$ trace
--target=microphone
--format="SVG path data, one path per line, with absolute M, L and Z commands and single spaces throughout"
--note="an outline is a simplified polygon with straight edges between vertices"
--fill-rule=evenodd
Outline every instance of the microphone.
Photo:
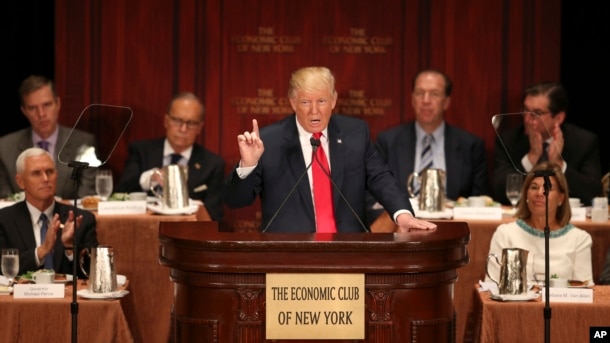
M 338 193 L 359 223 L 365 232 L 370 232 L 370 231 L 363 222 L 339 188 L 334 181 L 331 176 L 321 163 L 317 157 L 317 154 L 315 154 L 317 147 L 321 146 L 321 141 L 312 137 L 310 140 L 312 145 L 314 148 L 314 152 L 312 162 L 312 164 L 314 159 L 324 172 L 327 177 L 330 181 L 334 188 Z M 315 140 L 315 145 L 313 144 Z
M 282 202 L 269 221 L 265 227 L 262 231 L 263 233 L 266 232 L 271 224 L 285 205 L 287 201 L 292 194 L 296 190 L 298 185 L 299 185 L 306 174 L 313 164 L 314 161 L 313 158 L 299 177 L 296 182 Z M 317 149 L 321 144 L 320 140 L 314 139 L 312 136 L 310 139 L 310 143 L 312 146 L 314 156 Z

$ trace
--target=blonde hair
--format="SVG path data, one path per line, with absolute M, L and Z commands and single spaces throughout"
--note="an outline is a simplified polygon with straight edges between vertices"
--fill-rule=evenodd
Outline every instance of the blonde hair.
M 335 83 L 335 78 L 331 71 L 325 67 L 313 66 L 311 67 L 306 67 L 299 69 L 292 73 L 291 78 L 289 83 L 288 96 L 291 100 L 295 98 L 299 90 L 303 90 L 308 92 L 329 90 L 332 96 L 336 96 Z

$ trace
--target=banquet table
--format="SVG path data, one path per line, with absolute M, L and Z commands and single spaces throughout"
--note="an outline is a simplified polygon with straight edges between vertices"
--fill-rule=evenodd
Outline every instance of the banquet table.
M 64 298 L 51 299 L 47 298 L 36 298 L 16 299 L 11 295 L 0 295 L 0 320 L 2 324 L 0 332 L 0 342 L 70 342 L 72 338 L 72 315 L 71 311 L 72 297 L 72 286 L 69 282 L 65 288 L 65 294 Z M 131 330 L 131 311 L 133 307 L 131 294 L 127 294 L 123 298 L 103 300 L 78 298 L 78 305 L 76 334 L 77 342 L 98 343 L 105 343 L 112 342 L 123 343 L 134 342 Z M 77 284 L 79 290 L 88 288 L 80 279 Z M 129 290 L 129 283 L 119 289 Z
M 472 318 L 472 306 L 473 302 L 472 285 L 485 278 L 485 269 L 491 238 L 498 225 L 515 220 L 509 215 L 504 215 L 501 220 L 456 220 L 468 223 L 471 239 L 467 247 L 470 259 L 469 263 L 458 270 L 458 278 L 454 286 L 454 304 L 456 311 L 456 342 L 462 342 L 469 339 L 473 334 L 466 329 L 473 326 L 467 324 Z M 592 263 L 594 282 L 597 283 L 607 252 L 610 247 L 610 221 L 599 223 L 588 219 L 584 221 L 573 221 L 574 225 L 590 233 L 593 241 L 592 250 Z M 385 212 L 371 226 L 372 232 L 386 232 L 394 230 L 396 226 L 390 217 Z M 447 221 L 445 220 L 433 220 L 437 221 Z
M 205 207 L 201 206 L 196 213 L 188 215 L 160 215 L 149 212 L 145 214 L 129 215 L 100 215 L 96 213 L 97 223 L 97 236 L 100 244 L 113 246 L 115 254 L 114 260 L 116 273 L 125 275 L 130 280 L 131 294 L 133 306 L 130 312 L 134 320 L 130 322 L 132 334 L 135 342 L 143 342 L 150 343 L 161 342 L 166 343 L 170 335 L 171 312 L 173 301 L 173 283 L 169 280 L 169 269 L 159 264 L 159 221 L 207 221 L 211 220 Z
M 534 300 L 517 302 L 503 302 L 492 300 L 489 291 L 479 291 L 476 284 L 472 290 L 474 304 L 473 341 L 478 343 L 523 342 L 543 342 L 545 337 L 545 319 L 543 315 L 545 304 L 540 297 Z M 590 339 L 590 327 L 610 327 L 610 286 L 595 285 L 593 289 L 593 303 L 568 303 L 550 302 L 551 314 L 550 325 L 550 341 L 554 343 L 577 343 L 595 341 Z

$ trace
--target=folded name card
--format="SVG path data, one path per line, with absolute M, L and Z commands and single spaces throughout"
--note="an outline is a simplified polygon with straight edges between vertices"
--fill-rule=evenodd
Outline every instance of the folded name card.
M 501 220 L 502 218 L 502 207 L 465 207 L 457 206 L 453 208 L 453 219 L 478 219 Z
M 584 207 L 579 207 L 577 208 L 573 207 L 571 208 L 572 214 L 571 220 L 574 221 L 586 221 L 586 208 Z
M 55 284 L 14 284 L 13 289 L 13 294 L 14 298 L 64 298 L 65 294 L 65 284 L 61 283 L 57 283 Z
M 593 303 L 593 289 L 589 288 L 556 288 L 550 287 L 549 292 L 550 302 L 577 303 Z M 542 288 L 542 301 L 545 301 L 546 297 L 546 290 Z
M 98 214 L 101 215 L 124 214 L 145 214 L 147 210 L 147 203 L 144 199 L 139 201 L 100 201 L 98 204 Z

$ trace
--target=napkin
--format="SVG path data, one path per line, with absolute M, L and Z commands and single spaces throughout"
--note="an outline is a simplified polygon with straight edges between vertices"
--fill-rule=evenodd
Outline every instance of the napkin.
M 497 284 L 494 282 L 486 282 L 479 280 L 479 287 L 480 285 L 479 291 L 489 291 L 493 294 L 498 294 L 499 292 L 499 290 Z
M 3 286 L 8 286 L 9 284 L 9 280 L 5 277 L 2 275 L 0 275 L 0 285 Z

